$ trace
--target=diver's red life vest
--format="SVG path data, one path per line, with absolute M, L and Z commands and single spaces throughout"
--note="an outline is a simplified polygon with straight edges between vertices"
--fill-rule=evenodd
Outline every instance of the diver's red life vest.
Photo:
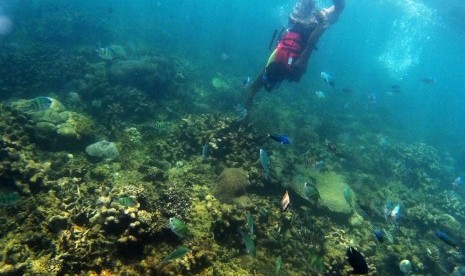
M 287 70 L 290 71 L 291 66 L 294 61 L 301 55 L 302 50 L 302 37 L 299 33 L 293 32 L 287 32 L 280 40 L 276 49 L 277 49 L 274 59 L 275 62 L 285 65 Z

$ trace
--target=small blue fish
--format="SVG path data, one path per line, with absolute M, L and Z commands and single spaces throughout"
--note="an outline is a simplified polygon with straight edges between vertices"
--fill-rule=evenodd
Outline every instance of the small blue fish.
M 268 138 L 269 138 L 277 142 L 278 142 L 283 145 L 286 144 L 291 144 L 291 141 L 289 137 L 285 135 L 275 134 L 267 134 Z
M 325 72 L 321 72 L 320 76 L 322 81 L 327 84 L 331 86 L 334 90 L 335 89 L 334 78 L 329 74 Z
M 459 177 L 455 178 L 454 182 L 451 184 L 456 187 L 463 185 L 461 184 L 463 184 L 463 180 L 462 180 L 461 176 L 457 176 Z
M 270 173 L 270 169 L 269 168 L 270 162 L 269 157 L 267 153 L 264 149 L 260 149 L 260 154 L 259 152 L 260 160 L 261 164 L 263 168 L 265 174 L 265 178 L 268 179 Z
M 453 247 L 456 247 L 457 249 L 458 245 L 457 242 L 448 236 L 445 232 L 441 231 L 437 231 L 436 234 L 437 237 L 447 244 Z
M 207 143 L 205 143 L 202 147 L 202 155 L 203 159 L 208 159 L 210 152 L 209 148 L 209 144 Z
M 376 238 L 379 243 L 383 243 L 385 240 L 385 236 L 383 231 L 378 229 L 377 228 L 374 232 Z

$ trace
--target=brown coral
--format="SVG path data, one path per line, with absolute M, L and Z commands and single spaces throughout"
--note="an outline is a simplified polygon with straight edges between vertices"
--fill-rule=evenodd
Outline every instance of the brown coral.
M 247 173 L 244 169 L 240 168 L 227 168 L 222 171 L 219 177 L 219 181 L 215 188 L 213 192 L 214 196 L 224 203 L 229 203 L 235 198 L 243 194 L 250 183 L 249 182 Z

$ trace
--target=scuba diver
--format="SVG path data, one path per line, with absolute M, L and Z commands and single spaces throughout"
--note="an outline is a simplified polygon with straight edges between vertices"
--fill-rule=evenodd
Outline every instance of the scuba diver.
M 245 106 L 246 111 L 250 110 L 254 96 L 263 86 L 268 92 L 278 87 L 283 80 L 293 81 L 298 82 L 306 70 L 309 58 L 319 39 L 329 25 L 335 23 L 345 6 L 345 0 L 333 0 L 333 5 L 327 8 L 317 10 L 315 0 L 298 0 L 289 17 L 288 26 L 285 33 L 281 36 L 275 49 L 272 53 L 265 67 L 252 84 L 248 88 Z

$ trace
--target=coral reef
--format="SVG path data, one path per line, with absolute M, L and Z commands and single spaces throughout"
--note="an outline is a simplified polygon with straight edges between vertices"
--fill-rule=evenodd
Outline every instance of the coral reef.
M 71 3 L 53 3 L 57 10 L 34 4 L 31 15 L 46 14 L 46 18 L 35 16 L 37 43 L 5 43 L 0 46 L 2 96 L 11 100 L 0 107 L 0 275 L 275 275 L 275 259 L 282 258 L 281 275 L 331 275 L 350 274 L 352 270 L 345 257 L 347 247 L 353 246 L 366 257 L 370 275 L 399 275 L 398 263 L 404 259 L 411 260 L 413 274 L 447 274 L 465 261 L 462 253 L 437 239 L 432 229 L 441 229 L 460 239 L 465 235 L 461 226 L 465 220 L 462 186 L 449 185 L 460 172 L 447 154 L 426 143 L 396 142 L 378 130 L 386 131 L 382 115 L 371 113 L 365 116 L 369 127 L 333 106 L 342 106 L 343 96 L 325 102 L 312 100 L 283 86 L 282 93 L 272 93 L 258 99 L 246 118 L 238 119 L 232 107 L 244 97 L 239 91 L 241 76 L 223 72 L 232 68 L 215 73 L 178 56 L 170 56 L 132 39 L 117 40 L 109 10 L 106 18 L 96 10 L 92 20 L 83 20 L 85 11 Z M 85 146 L 105 139 L 113 142 L 120 156 L 99 162 L 85 154 Z M 100 41 L 113 51 L 111 59 L 99 56 L 96 45 L 70 45 L 70 41 L 86 41 L 85 32 L 97 27 L 103 37 L 89 37 L 90 41 Z M 383 207 L 387 201 L 399 203 L 401 207 L 398 221 L 387 220 Z M 189 230 L 189 235 L 177 236 L 167 225 L 172 217 L 181 219 Z M 259 158 L 259 149 L 267 149 L 270 161 L 270 176 L 265 180 Z M 292 138 L 292 144 L 284 146 L 268 139 L 266 133 L 284 133 Z M 356 198 L 352 207 L 344 197 L 344 188 L 348 183 Z M 291 198 L 289 208 L 284 213 L 279 201 L 287 189 Z M 256 248 L 256 254 L 248 254 L 242 233 L 246 233 Z M 384 231 L 387 239 L 381 244 L 372 233 L 375 228 Z M 166 258 L 178 248 L 184 249 L 177 257 Z M 27 28 L 18 27 L 18 33 L 24 35 Z
M 163 96 L 166 92 L 175 89 L 173 80 L 176 78 L 176 69 L 168 59 L 156 56 L 154 57 L 145 57 L 138 60 L 119 60 L 113 63 L 109 71 L 108 76 L 111 83 L 132 87 L 145 91 L 148 94 L 153 97 Z

